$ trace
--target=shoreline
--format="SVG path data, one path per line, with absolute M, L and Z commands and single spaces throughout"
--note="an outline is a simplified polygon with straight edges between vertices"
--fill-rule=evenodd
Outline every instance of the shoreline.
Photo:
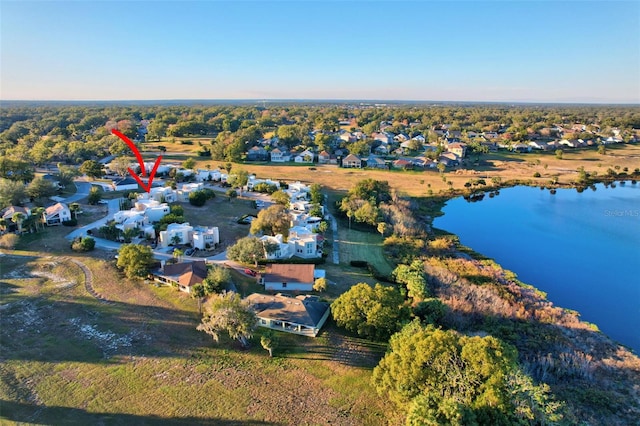
M 468 246 L 461 243 L 459 235 L 441 228 L 434 227 L 433 223 L 436 217 L 444 216 L 443 210 L 448 201 L 461 197 L 470 202 L 480 201 L 484 197 L 474 200 L 469 200 L 469 194 L 458 194 L 447 194 L 438 201 L 437 214 L 431 217 L 429 223 L 429 230 L 435 237 L 448 237 L 454 240 L 455 247 L 454 256 L 479 262 L 491 262 L 498 266 L 505 273 L 513 277 L 510 281 L 525 289 L 533 290 L 540 300 L 551 304 L 574 316 L 581 324 L 605 337 L 613 344 L 624 348 L 636 356 L 640 355 L 634 348 L 613 338 L 608 334 L 601 330 L 597 324 L 583 319 L 580 311 L 558 305 L 547 297 L 547 292 L 538 288 L 535 284 L 525 283 L 518 278 L 517 272 L 506 268 L 494 258 L 486 255 Z M 549 189 L 551 194 L 555 194 L 555 189 L 575 189 L 580 193 L 591 187 L 595 190 L 595 184 L 603 184 L 607 187 L 618 180 L 623 185 L 628 181 L 634 186 L 637 182 L 637 176 L 621 179 L 611 179 L 594 181 L 584 186 L 580 186 L 573 184 L 565 184 L 555 188 L 548 188 L 538 185 L 528 185 L 521 182 L 506 182 L 498 188 L 486 189 L 487 193 L 497 192 L 501 189 L 515 188 L 520 186 L 535 187 L 542 190 Z

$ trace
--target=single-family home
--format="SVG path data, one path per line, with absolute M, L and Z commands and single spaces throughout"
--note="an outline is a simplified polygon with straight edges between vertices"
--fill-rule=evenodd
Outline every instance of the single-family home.
M 404 142 L 409 140 L 409 136 L 403 133 L 398 133 L 400 134 L 395 135 L 393 139 L 394 141 L 399 142 Z
M 183 262 L 172 264 L 167 264 L 163 262 L 160 269 L 152 273 L 155 281 L 162 283 L 176 286 L 183 292 L 190 293 L 192 287 L 196 284 L 200 284 L 208 276 L 208 270 L 204 261 L 195 261 L 191 262 Z
M 112 185 L 111 185 L 114 191 L 126 191 L 124 190 L 134 191 L 139 189 L 139 185 L 137 181 L 131 177 L 127 176 L 127 177 L 120 178 L 113 181 Z
M 483 136 L 488 139 L 494 139 L 498 138 L 498 133 L 496 132 L 486 131 L 488 132 L 483 132 Z
M 294 157 L 294 161 L 297 163 L 312 163 L 314 159 L 314 154 L 311 150 L 306 150 L 298 154 Z
M 116 223 L 116 228 L 124 231 L 128 229 L 141 228 L 149 222 L 145 215 L 144 211 L 140 211 L 135 209 L 130 209 L 132 210 L 119 211 L 114 214 L 114 220 Z
M 548 149 L 548 146 L 546 142 L 544 142 L 537 140 L 532 141 L 528 142 L 528 144 L 531 148 L 540 150 L 544 150 Z
M 329 153 L 327 151 L 323 150 L 318 155 L 318 163 L 321 164 L 326 164 L 330 162 L 331 157 Z
M 449 143 L 447 147 L 448 151 L 453 153 L 457 155 L 458 157 L 462 158 L 464 157 L 466 153 L 467 145 L 463 143 Z
M 314 275 L 315 265 L 311 264 L 272 264 L 267 265 L 266 272 L 261 276 L 260 281 L 265 287 L 265 290 L 280 291 L 311 291 L 314 283 Z
M 43 219 L 48 226 L 55 225 L 61 225 L 63 222 L 71 220 L 71 212 L 69 208 L 66 204 L 62 203 L 58 203 L 46 208 L 43 214 Z
M 387 132 L 376 132 L 371 135 L 373 140 L 375 141 L 379 141 L 385 144 L 391 144 L 393 141 L 394 136 L 391 134 Z
M 567 140 L 569 139 L 563 139 L 558 143 L 561 145 L 573 148 L 576 148 L 580 146 L 580 144 L 578 140 L 576 139 Z
M 290 161 L 291 157 L 291 156 L 286 150 L 282 150 L 278 148 L 276 148 L 272 150 L 270 154 L 270 158 L 271 162 L 286 162 Z
M 285 332 L 313 337 L 317 335 L 329 316 L 330 311 L 328 303 L 322 302 L 315 296 L 305 295 L 299 295 L 293 298 L 280 294 L 268 295 L 253 293 L 245 299 L 256 314 L 258 321 L 258 326 Z
M 199 182 L 212 181 L 219 181 L 220 179 L 220 171 L 216 169 L 217 170 L 198 169 L 197 172 L 196 176 L 196 180 Z
M 413 168 L 414 164 L 410 161 L 406 159 L 397 159 L 392 163 L 394 168 L 399 169 L 407 170 Z
M 410 139 L 413 140 L 415 140 L 423 144 L 426 142 L 426 138 L 421 134 L 419 134 Z
M 167 229 L 159 232 L 159 245 L 162 247 L 167 247 L 175 242 L 179 244 L 189 244 L 191 241 L 191 236 L 194 229 L 188 222 L 180 224 L 176 223 L 168 224 Z
M 284 242 L 282 234 L 278 234 L 274 236 L 269 236 L 267 235 L 260 237 L 260 241 L 262 242 L 264 251 L 264 258 L 268 260 L 283 259 L 289 259 L 294 254 L 289 252 L 290 248 L 287 242 Z
M 22 215 L 23 220 L 31 216 L 31 210 L 27 207 L 28 208 L 17 206 L 10 206 L 0 211 L 0 216 L 5 222 L 4 228 L 8 231 L 11 232 L 16 230 L 21 231 L 21 222 L 16 220 L 16 221 L 13 220 L 16 215 Z
M 147 218 L 149 222 L 158 222 L 165 216 L 170 213 L 170 206 L 166 203 L 161 203 L 155 200 L 139 199 L 135 202 L 133 210 L 144 213 Z
M 451 167 L 459 165 L 460 159 L 456 154 L 449 152 L 445 152 L 439 156 L 438 161 L 448 167 Z
M 219 231 L 218 227 L 194 227 L 191 236 L 191 243 L 193 247 L 202 250 L 204 250 L 216 247 L 220 243 Z
M 246 158 L 247 161 L 267 161 L 269 158 L 269 152 L 264 148 L 260 146 L 254 146 L 248 150 Z
M 176 192 L 178 201 L 185 202 L 189 202 L 189 195 L 193 192 L 200 190 L 204 188 L 204 185 L 201 181 L 196 183 L 184 183 L 178 188 Z
M 314 258 L 318 258 L 322 256 L 322 252 L 318 247 L 318 234 L 316 234 L 304 227 L 298 226 L 294 226 L 289 231 L 289 236 L 287 242 L 290 248 L 289 251 L 291 255 L 306 259 Z
M 342 163 L 342 167 L 347 168 L 362 168 L 362 160 L 357 156 L 353 154 L 349 154 L 343 159 Z
M 369 156 L 367 160 L 366 161 L 366 167 L 369 168 L 386 169 L 388 168 L 386 162 L 382 159 L 376 156 Z

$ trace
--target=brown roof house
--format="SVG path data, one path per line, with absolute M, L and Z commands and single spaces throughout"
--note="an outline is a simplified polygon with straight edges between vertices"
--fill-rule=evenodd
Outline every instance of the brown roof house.
M 320 301 L 316 296 L 304 295 L 289 297 L 281 294 L 269 295 L 255 293 L 250 295 L 245 299 L 256 313 L 259 326 L 285 332 L 314 337 L 318 334 L 330 313 L 329 304 Z
M 71 213 L 69 208 L 66 204 L 62 203 L 56 203 L 56 204 L 46 208 L 43 214 L 43 218 L 48 226 L 55 225 L 61 225 L 63 222 L 71 220 Z
M 260 282 L 265 285 L 265 290 L 288 291 L 312 291 L 314 280 L 315 265 L 311 264 L 273 264 L 267 266 L 266 273 L 262 275 Z
M 160 270 L 154 273 L 154 279 L 159 282 L 166 284 L 177 286 L 183 292 L 190 293 L 191 287 L 202 282 L 207 277 L 208 271 L 205 261 L 195 261 L 193 262 L 184 262 L 172 264 L 163 264 Z

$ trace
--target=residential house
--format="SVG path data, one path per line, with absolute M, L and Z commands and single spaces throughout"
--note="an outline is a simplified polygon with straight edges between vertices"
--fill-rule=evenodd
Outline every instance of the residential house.
M 200 190 L 204 188 L 204 185 L 201 181 L 196 183 L 184 183 L 178 188 L 176 192 L 178 201 L 185 202 L 189 202 L 189 195 L 193 192 Z
M 219 231 L 218 227 L 194 227 L 192 232 L 190 236 L 190 240 L 192 247 L 202 250 L 210 249 L 215 247 L 220 243 Z
M 71 220 L 71 212 L 69 208 L 66 204 L 62 203 L 58 203 L 46 208 L 43 214 L 43 219 L 48 226 L 55 225 L 61 225 L 63 222 Z
M 246 187 L 247 185 L 247 190 L 251 190 L 250 191 L 254 190 L 255 186 L 262 183 L 269 185 L 275 186 L 276 188 L 280 189 L 280 182 L 278 181 L 274 181 L 270 179 L 259 179 L 254 175 L 249 175 Z
M 376 132 L 371 135 L 373 140 L 375 141 L 379 141 L 385 144 L 391 144 L 393 141 L 394 136 L 390 133 L 386 132 Z
M 290 248 L 289 251 L 292 255 L 305 259 L 318 258 L 322 256 L 322 252 L 318 247 L 318 234 L 316 234 L 304 227 L 298 226 L 294 226 L 289 231 L 289 236 L 287 242 Z
M 362 160 L 357 156 L 353 154 L 349 154 L 343 159 L 342 163 L 342 167 L 347 168 L 362 168 Z
M 288 162 L 291 160 L 291 156 L 286 150 L 282 150 L 278 148 L 276 148 L 271 151 L 270 156 L 271 162 Z
M 329 303 L 321 302 L 316 296 L 304 295 L 299 295 L 294 298 L 288 297 L 281 294 L 268 295 L 253 293 L 245 299 L 256 314 L 258 321 L 258 326 L 295 334 L 316 337 L 330 314 Z
M 463 143 L 450 143 L 447 148 L 449 152 L 455 153 L 458 157 L 462 158 L 464 157 L 466 153 L 467 145 Z
M 339 139 L 340 139 L 345 142 L 350 143 L 357 141 L 357 137 L 351 133 L 349 132 L 344 132 L 339 135 Z
M 446 152 L 442 154 L 441 154 L 438 160 L 441 163 L 446 165 L 444 166 L 451 167 L 456 166 L 458 165 L 460 161 L 460 157 L 459 157 L 455 154 L 450 152 Z
M 28 208 L 17 206 L 10 206 L 0 211 L 0 216 L 5 222 L 4 228 L 8 231 L 11 232 L 16 230 L 20 231 L 21 230 L 17 223 L 13 221 L 14 215 L 21 214 L 24 220 L 31 215 L 31 210 Z
M 410 140 L 415 140 L 423 144 L 426 142 L 426 138 L 421 134 L 415 136 Z
M 220 171 L 216 169 L 217 170 L 198 169 L 196 175 L 196 179 L 198 182 L 213 181 L 220 181 L 220 177 L 221 175 Z
M 315 265 L 311 264 L 272 264 L 267 265 L 266 272 L 261 276 L 260 281 L 265 287 L 265 290 L 280 291 L 311 291 L 314 283 L 314 273 Z
M 294 161 L 297 163 L 312 163 L 314 159 L 314 155 L 315 156 L 313 152 L 309 150 L 305 150 L 299 154 L 294 157 Z
M 531 152 L 532 148 L 533 147 L 528 144 L 520 143 L 513 143 L 511 146 L 511 150 L 517 152 L 523 153 L 524 152 Z
M 563 139 L 558 143 L 561 145 L 573 148 L 576 148 L 580 146 L 581 145 L 579 141 L 576 139 L 569 140 L 567 139 Z
M 321 164 L 326 164 L 330 162 L 331 157 L 329 153 L 326 151 L 324 150 L 318 154 L 318 163 Z
M 317 228 L 322 221 L 321 217 L 309 215 L 308 213 L 302 212 L 290 212 L 291 220 L 291 227 L 300 227 L 305 228 L 312 232 Z M 323 206 L 319 206 L 324 212 Z
M 264 255 L 265 259 L 269 260 L 284 259 L 289 259 L 294 255 L 290 251 L 290 247 L 287 242 L 284 242 L 282 233 L 275 236 L 269 236 L 267 235 L 260 237 L 260 241 L 262 242 L 264 250 Z
M 420 157 L 415 157 L 409 160 L 413 163 L 414 167 L 417 167 L 425 169 L 428 168 L 436 168 L 437 166 L 437 162 L 429 158 L 427 158 L 423 156 L 418 156 Z
M 116 228 L 124 231 L 128 229 L 142 228 L 149 222 L 145 215 L 144 211 L 140 211 L 135 209 L 130 209 L 132 210 L 119 211 L 114 214 L 114 220 L 116 223 Z
M 467 131 L 467 134 L 466 134 L 469 139 L 472 139 L 480 136 L 481 134 L 474 131 Z
M 247 161 L 265 161 L 269 160 L 269 152 L 264 148 L 259 146 L 255 146 L 248 150 L 246 158 Z
M 398 159 L 393 162 L 393 167 L 397 169 L 404 169 L 402 170 L 412 169 L 414 164 L 410 161 L 405 159 Z
M 369 168 L 386 169 L 388 168 L 386 162 L 382 159 L 378 157 L 374 156 L 369 156 L 369 157 L 366 161 L 366 167 Z
M 182 292 L 190 293 L 192 287 L 196 284 L 200 284 L 208 276 L 208 270 L 204 261 L 194 261 L 192 262 L 183 262 L 172 264 L 167 264 L 163 262 L 160 270 L 156 271 L 152 274 L 155 281 L 162 283 L 177 286 Z
M 548 146 L 546 142 L 544 142 L 537 140 L 533 140 L 535 141 L 530 141 L 528 144 L 531 148 L 539 150 L 547 150 L 548 148 Z
M 139 189 L 139 184 L 134 178 L 130 177 L 123 177 L 113 181 L 112 185 L 111 185 L 114 191 L 126 191 L 124 190 L 134 191 Z
M 170 187 L 154 187 L 148 192 L 139 193 L 137 196 L 138 200 L 153 200 L 159 203 L 172 203 L 177 201 L 177 195 L 175 191 Z
M 373 152 L 377 155 L 387 155 L 391 152 L 392 148 L 388 143 L 383 142 L 373 148 Z
M 170 208 L 168 204 L 159 202 L 154 200 L 143 199 L 139 199 L 135 202 L 133 210 L 144 213 L 147 218 L 149 222 L 158 222 L 165 216 L 170 213 Z
M 403 133 L 398 133 L 400 134 L 395 135 L 393 139 L 394 141 L 399 142 L 404 142 L 409 140 L 409 136 Z
M 488 139 L 494 139 L 498 138 L 498 133 L 496 132 L 483 132 L 483 136 Z
M 172 223 L 168 225 L 166 231 L 159 231 L 159 245 L 162 247 L 167 247 L 174 243 L 174 239 L 177 240 L 178 244 L 189 244 L 191 241 L 191 236 L 194 229 L 188 222 L 180 224 L 178 223 Z

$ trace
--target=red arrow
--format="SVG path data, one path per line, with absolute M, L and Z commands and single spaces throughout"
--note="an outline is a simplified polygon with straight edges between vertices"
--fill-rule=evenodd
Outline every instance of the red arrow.
M 146 172 L 144 162 L 141 155 L 139 151 L 133 142 L 123 134 L 117 130 L 113 129 L 111 132 L 122 140 L 130 147 L 137 159 L 141 169 L 141 173 L 143 177 L 146 177 Z M 141 178 L 130 168 L 127 169 L 132 176 L 146 192 L 150 192 L 151 187 L 153 179 L 163 156 L 159 156 L 156 161 L 152 170 L 149 176 L 148 183 L 145 185 Z

